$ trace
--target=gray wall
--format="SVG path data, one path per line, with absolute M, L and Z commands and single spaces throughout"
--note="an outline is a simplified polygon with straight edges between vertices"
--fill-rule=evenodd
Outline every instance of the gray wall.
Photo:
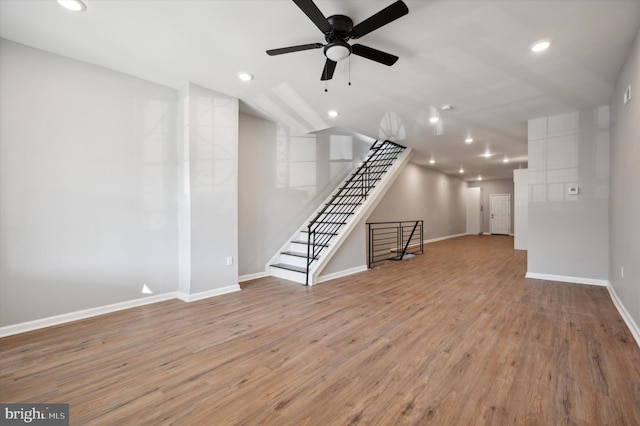
M 482 188 L 482 203 L 483 207 L 482 216 L 483 220 L 482 227 L 482 233 L 490 233 L 490 194 L 511 194 L 511 219 L 510 232 L 514 233 L 514 183 L 512 179 L 502 179 L 500 180 L 476 181 L 468 182 L 468 187 L 478 187 Z
M 424 239 L 426 240 L 466 233 L 466 183 L 458 178 L 442 174 L 428 168 L 411 163 L 408 163 L 370 216 L 359 223 L 322 272 L 320 277 L 351 269 L 367 267 L 367 222 L 418 220 L 424 220 Z
M 636 325 L 636 333 L 640 324 L 640 154 L 640 31 L 616 83 L 611 102 L 611 116 L 612 120 L 611 139 L 611 195 L 609 204 L 610 210 L 610 282 L 618 297 Z M 627 105 L 623 107 L 622 96 L 630 83 L 633 97 Z M 621 276 L 621 267 L 624 267 L 624 277 Z
M 333 274 L 339 274 L 354 269 L 361 269 L 366 268 L 367 264 L 366 229 L 366 219 L 362 219 L 356 226 L 332 258 L 321 272 L 319 279 L 322 280 L 325 276 Z
M 0 40 L 0 274 L 0 325 L 4 326 L 145 297 L 141 292 L 144 283 L 156 294 L 176 291 L 178 254 L 176 141 L 177 91 L 122 74 L 10 42 Z
M 541 274 L 606 281 L 609 276 L 608 246 L 609 206 L 609 107 L 592 109 L 536 119 L 529 121 L 528 176 L 529 193 L 528 214 L 528 273 Z M 579 195 L 568 194 L 568 188 L 579 186 Z
M 272 122 L 246 114 L 240 114 L 239 145 L 239 275 L 245 277 L 265 272 L 265 266 L 271 258 L 291 237 L 295 232 L 365 156 L 370 146 L 369 140 L 337 128 L 330 129 L 310 134 L 302 134 Z
M 425 167 L 409 163 L 391 187 L 380 203 L 366 222 L 410 220 L 424 220 L 424 228 L 425 240 L 466 233 L 466 183 L 458 178 L 443 174 Z

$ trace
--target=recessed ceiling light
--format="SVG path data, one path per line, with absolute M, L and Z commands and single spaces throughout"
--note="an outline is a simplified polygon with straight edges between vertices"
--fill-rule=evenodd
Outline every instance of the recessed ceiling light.
M 428 162 L 431 164 L 435 164 L 435 160 L 433 159 L 432 159 Z
M 333 118 L 337 117 L 339 114 L 339 112 L 334 110 L 330 110 L 329 112 L 328 110 L 328 115 Z
M 80 0 L 57 0 L 58 3 L 62 6 L 69 10 L 74 11 L 83 11 L 86 9 L 86 5 Z
M 465 139 L 465 143 L 469 143 L 468 144 L 473 142 L 473 138 L 469 137 Z
M 460 174 L 464 173 L 464 169 L 462 167 L 459 169 L 459 173 L 462 173 Z
M 504 158 L 503 161 L 504 163 L 508 163 L 509 161 L 509 159 L 508 158 Z
M 493 155 L 488 151 L 483 154 L 481 155 L 486 158 L 489 158 Z
M 254 77 L 251 73 L 241 71 L 236 74 L 239 79 L 246 82 L 253 80 Z
M 429 118 L 430 123 L 432 124 L 436 124 L 439 120 L 440 119 L 436 116 L 433 116 Z
M 533 52 L 540 52 L 544 51 L 549 48 L 551 44 L 551 40 L 549 39 L 544 39 L 537 41 L 530 45 L 529 49 Z
M 480 175 L 479 174 L 477 180 L 480 181 L 482 181 L 482 176 Z

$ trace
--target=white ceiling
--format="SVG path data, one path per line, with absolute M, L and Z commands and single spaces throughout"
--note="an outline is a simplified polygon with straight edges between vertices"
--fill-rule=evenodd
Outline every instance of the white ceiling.
M 351 83 L 348 87 L 349 61 L 340 62 L 326 92 L 320 78 L 325 59 L 321 49 L 270 57 L 264 52 L 269 49 L 324 41 L 322 33 L 291 0 L 176 0 L 85 0 L 87 11 L 79 13 L 68 12 L 52 0 L 1 0 L 0 5 L 0 37 L 129 74 L 177 89 L 187 81 L 240 98 L 244 109 L 309 131 L 338 126 L 372 137 L 396 140 L 419 151 L 413 161 L 468 180 L 508 178 L 513 168 L 527 167 L 527 119 L 608 104 L 618 73 L 640 27 L 640 0 L 565 0 L 451 1 L 406 0 L 409 14 L 361 38 L 357 42 L 401 57 L 391 68 L 354 55 L 351 59 Z M 316 0 L 323 15 L 346 14 L 357 24 L 390 4 L 394 0 Z M 532 54 L 527 47 L 540 38 L 553 38 L 552 48 L 542 54 Z M 246 84 L 235 77 L 240 69 L 252 73 L 256 79 Z M 326 115 L 329 109 L 337 109 L 341 114 L 333 120 Z M 435 127 L 428 121 L 434 113 L 442 119 Z M 455 106 L 450 112 L 439 110 L 445 103 Z M 475 141 L 469 145 L 463 141 L 469 134 Z M 487 158 L 480 156 L 488 150 L 493 155 Z M 466 173 L 457 173 L 462 165 Z

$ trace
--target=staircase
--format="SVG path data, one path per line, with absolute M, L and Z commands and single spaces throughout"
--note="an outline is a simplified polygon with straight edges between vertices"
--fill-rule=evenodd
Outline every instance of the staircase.
M 336 190 L 314 214 L 306 224 L 302 226 L 290 240 L 271 261 L 268 267 L 270 275 L 287 279 L 308 285 L 313 285 L 319 273 L 359 221 L 373 210 L 400 171 L 408 161 L 412 150 L 389 141 L 375 141 L 367 156 L 361 163 L 339 186 Z

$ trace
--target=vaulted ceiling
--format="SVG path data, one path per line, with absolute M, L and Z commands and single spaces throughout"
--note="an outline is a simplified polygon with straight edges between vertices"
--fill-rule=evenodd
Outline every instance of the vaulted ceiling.
M 176 88 L 188 81 L 239 98 L 245 110 L 308 132 L 339 126 L 370 137 L 394 140 L 417 151 L 414 162 L 469 180 L 509 178 L 513 169 L 527 166 L 527 119 L 609 104 L 616 77 L 640 28 L 640 0 L 567 0 L 451 1 L 405 0 L 410 13 L 356 41 L 361 44 L 399 56 L 398 62 L 390 67 L 356 56 L 338 63 L 333 79 L 325 85 L 320 79 L 325 60 L 321 49 L 268 57 L 265 50 L 308 43 L 325 43 L 323 35 L 292 0 L 121 0 L 84 0 L 87 10 L 77 13 L 63 9 L 55 1 L 1 0 L 0 5 L 0 37 Z M 389 0 L 316 0 L 316 4 L 324 16 L 340 14 L 350 16 L 356 25 L 393 2 Z M 552 38 L 552 46 L 544 53 L 533 54 L 528 48 L 536 39 Z M 247 71 L 256 78 L 246 83 L 237 79 L 237 71 Z M 327 115 L 329 109 L 340 112 L 335 119 Z M 436 115 L 440 119 L 435 125 L 429 120 Z M 452 110 L 442 110 L 443 105 L 452 105 Z

